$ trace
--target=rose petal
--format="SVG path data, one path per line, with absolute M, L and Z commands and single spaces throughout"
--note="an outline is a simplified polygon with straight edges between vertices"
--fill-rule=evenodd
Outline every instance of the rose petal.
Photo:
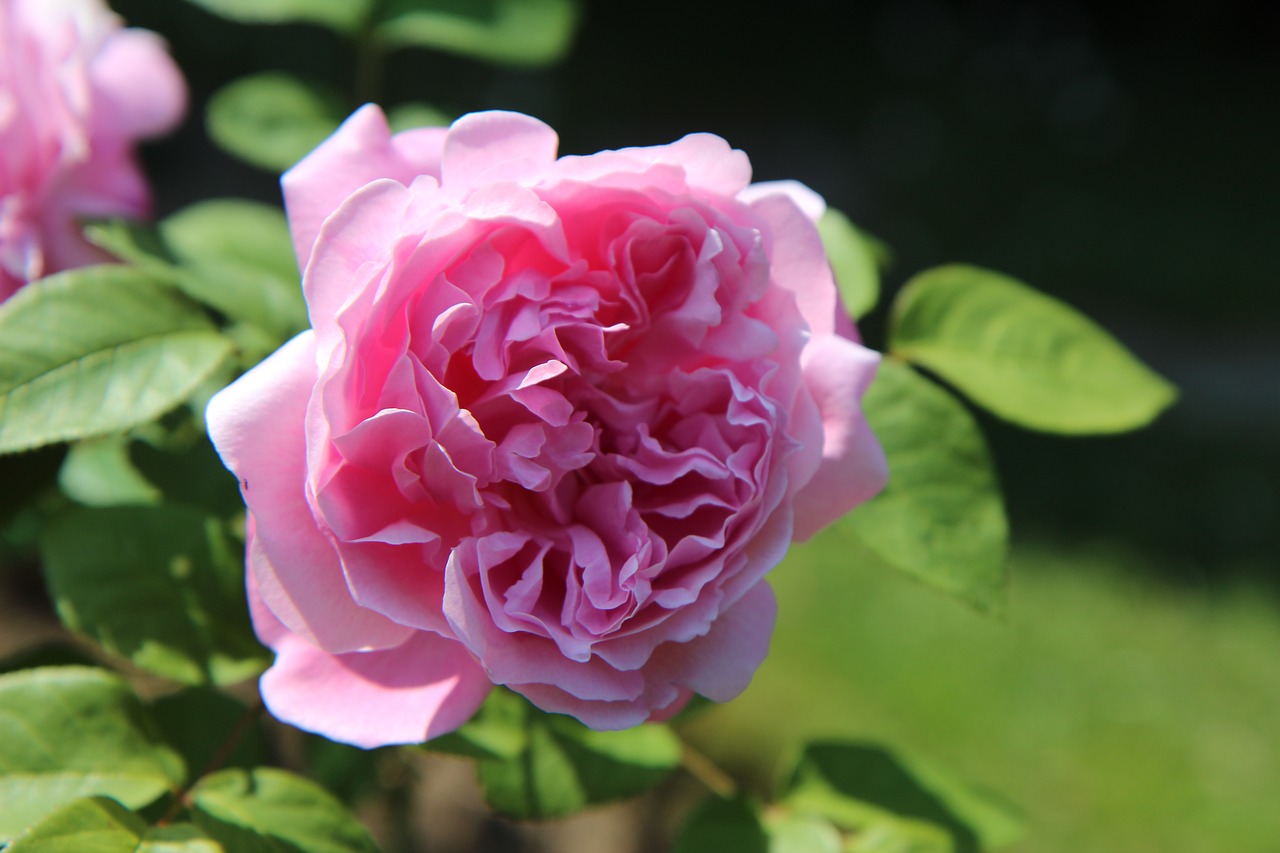
M 780 180 L 754 183 L 737 194 L 738 200 L 750 205 L 762 198 L 773 195 L 783 195 L 791 199 L 812 222 L 816 223 L 826 211 L 826 203 L 822 196 L 804 184 L 794 180 Z
M 281 182 L 300 270 L 306 268 L 323 222 L 351 194 L 375 180 L 391 179 L 407 187 L 420 175 L 439 177 L 441 144 L 445 135 L 442 129 L 432 132 L 415 131 L 404 139 L 392 136 L 384 114 L 378 106 L 369 104 L 356 111 L 323 143 L 282 176 Z
M 805 381 L 820 411 L 823 424 L 823 462 L 813 477 L 795 498 L 796 525 L 795 540 L 803 541 L 856 506 L 877 494 L 888 481 L 888 467 L 883 451 L 863 416 L 861 401 L 874 376 L 879 360 L 878 354 L 837 335 L 815 337 L 801 354 Z
M 404 641 L 411 630 L 354 603 L 334 548 L 318 527 L 305 497 L 306 472 L 304 414 L 315 376 L 314 336 L 308 331 L 296 337 L 262 363 L 213 397 L 205 413 L 209 434 L 224 463 L 239 478 L 242 494 L 254 521 L 254 540 L 262 554 L 255 566 L 287 602 L 272 607 L 279 616 L 289 619 L 288 628 L 331 652 L 392 646 Z
M 728 610 L 721 612 L 706 635 L 684 643 L 671 643 L 658 647 L 646 670 L 651 678 L 662 679 L 688 688 L 715 701 L 727 702 L 745 690 L 768 651 L 777 610 L 776 599 L 770 586 L 763 580 L 751 588 Z
M 793 293 L 804 318 L 815 335 L 831 334 L 834 330 L 836 305 L 836 287 L 821 239 L 813 223 L 789 195 L 773 193 L 756 200 L 749 206 L 767 222 L 772 241 L 771 251 L 773 281 Z
M 259 636 L 278 653 L 274 665 L 260 678 L 261 695 L 266 706 L 276 718 L 329 738 L 369 749 L 385 745 L 419 743 L 454 730 L 473 716 L 492 687 L 480 666 L 459 643 L 428 632 L 415 632 L 398 646 L 375 651 L 332 654 L 320 650 L 282 625 L 262 602 L 251 582 L 248 588 L 251 614 Z
M 137 29 L 116 31 L 105 40 L 90 69 L 91 81 L 102 104 L 95 106 L 95 120 L 104 130 L 133 139 L 146 138 L 165 133 L 179 122 L 186 109 L 186 86 L 178 68 L 167 52 L 164 40 L 153 32 Z
M 441 184 L 448 188 L 460 188 L 512 181 L 533 177 L 555 161 L 559 138 L 553 129 L 537 119 L 518 113 L 501 111 L 488 111 L 465 115 L 455 121 L 449 130 L 444 144 Z

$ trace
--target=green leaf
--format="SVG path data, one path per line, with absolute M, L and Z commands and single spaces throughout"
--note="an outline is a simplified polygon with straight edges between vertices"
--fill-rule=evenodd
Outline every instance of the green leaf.
M 775 817 L 770 817 L 765 824 L 769 841 L 769 853 L 844 853 L 843 841 L 840 833 L 830 821 L 814 815 L 782 812 Z
M 1130 430 L 1146 425 L 1177 398 L 1176 388 L 1145 366 L 1099 326 L 1064 303 L 1000 274 L 969 266 L 950 265 L 923 272 L 905 285 L 892 308 L 890 352 L 931 370 L 996 415 L 1028 428 L 1067 434 L 1110 433 Z
M 681 828 L 672 848 L 672 853 L 709 853 L 713 851 L 732 851 L 736 853 L 773 853 L 769 839 L 761 823 L 758 808 L 749 800 L 742 797 L 727 799 L 713 797 L 706 800 L 694 810 Z
M 110 219 L 89 222 L 85 225 L 84 234 L 88 241 L 112 254 L 121 260 L 140 267 L 160 277 L 167 277 L 174 260 L 153 226 L 126 219 Z
M 417 102 L 410 102 L 397 105 L 388 110 L 387 115 L 388 124 L 394 132 L 427 127 L 441 127 L 448 126 L 454 117 L 428 104 Z
M 287 170 L 313 149 L 337 128 L 345 114 L 340 99 L 287 73 L 265 72 L 241 78 L 225 86 L 212 96 L 206 114 L 207 129 L 212 139 L 227 152 L 265 170 L 279 172 Z
M 782 802 L 798 812 L 821 815 L 847 830 L 868 832 L 882 822 L 916 821 L 943 829 L 951 837 L 956 853 L 969 853 L 1010 843 L 1021 834 L 1021 819 L 1008 805 L 955 779 L 946 772 L 918 758 L 895 753 L 879 745 L 847 742 L 814 742 L 805 747 L 785 783 Z M 856 848 L 870 850 L 898 850 L 891 846 Z M 914 836 L 931 837 L 931 832 L 915 832 Z M 879 834 L 892 836 L 886 829 Z
M 121 434 L 76 442 L 70 449 L 59 472 L 58 481 L 64 493 L 74 501 L 87 506 L 152 505 L 159 502 L 161 494 L 134 466 L 129 456 L 129 439 Z
M 9 853 L 136 853 L 146 828 L 144 821 L 112 799 L 100 797 L 75 800 L 51 813 L 19 835 L 5 851 Z
M 387 0 L 375 33 L 389 47 L 421 46 L 492 62 L 526 66 L 547 65 L 560 60 L 570 49 L 580 15 L 577 0 Z
M 840 522 L 886 562 L 934 587 L 954 595 L 983 610 L 998 613 L 1003 610 L 1007 580 L 1005 562 L 1009 530 L 1000 493 L 986 444 L 973 417 L 954 396 L 905 365 L 885 358 L 863 402 L 865 413 L 887 456 L 890 476 L 886 490 Z
M 64 640 L 56 640 L 33 646 L 27 646 L 10 656 L 0 659 L 0 674 L 15 672 L 22 670 L 56 666 L 97 666 L 98 662 L 91 657 L 83 647 L 72 644 Z
M 257 674 L 269 663 L 266 652 L 258 645 L 249 626 L 243 588 L 243 569 L 238 554 L 217 521 L 196 510 L 174 506 L 73 509 L 51 518 L 41 536 L 41 548 L 49 589 L 63 623 L 89 635 L 110 652 L 124 656 L 143 668 L 184 683 L 231 684 Z
M 223 847 L 191 824 L 180 823 L 161 827 L 148 828 L 138 849 L 138 853 L 224 853 Z
M 220 767 L 250 767 L 262 764 L 269 760 L 270 751 L 265 734 L 259 722 L 258 709 L 252 708 L 221 691 L 207 687 L 190 687 L 154 700 L 148 707 L 150 715 L 168 744 L 177 750 L 192 773 L 197 774 L 209 767 L 216 756 Z M 237 740 L 228 752 L 222 753 L 233 733 Z
M 503 711 L 520 715 L 517 724 L 522 733 L 520 751 L 508 758 L 480 758 L 477 773 L 491 808 L 514 818 L 548 818 L 566 815 L 590 805 L 636 795 L 656 786 L 680 763 L 680 742 L 667 727 L 652 723 L 624 731 L 593 731 L 567 716 L 543 713 L 512 693 L 510 705 Z M 504 750 L 516 741 L 517 735 L 506 739 L 490 737 L 489 747 L 500 741 Z
M 872 824 L 855 835 L 845 849 L 846 853 L 956 853 L 963 848 L 958 848 L 953 837 L 942 828 L 918 821 L 885 819 Z
M 838 286 L 845 307 L 853 318 L 861 318 L 874 308 L 879 298 L 880 288 L 879 264 L 874 246 L 841 211 L 828 207 L 818 222 L 818 229 Z
M 117 432 L 151 420 L 184 401 L 230 355 L 231 343 L 217 332 L 202 311 L 179 294 L 139 270 L 121 266 L 101 266 L 72 270 L 26 286 L 0 308 L 0 452 L 23 450 L 45 444 Z
M 137 471 L 163 494 L 165 502 L 202 509 L 215 516 L 227 518 L 242 516 L 244 507 L 235 477 L 225 469 L 202 428 L 196 436 L 173 436 L 160 443 L 137 441 L 130 446 L 130 458 Z M 242 561 L 236 556 L 237 566 Z
M 374 0 L 188 0 L 196 5 L 224 18 L 250 24 L 276 24 L 292 22 L 305 22 L 323 25 L 342 33 L 353 33 L 358 30 L 374 4 Z
M 159 229 L 168 248 L 177 259 L 182 271 L 177 283 L 190 297 L 213 307 L 230 318 L 244 320 L 276 334 L 281 341 L 308 327 L 308 319 L 291 238 L 285 217 L 278 207 L 237 199 L 220 199 L 197 203 L 165 219 Z
M 230 850 L 306 851 L 310 853 L 363 853 L 377 850 L 366 829 L 333 797 L 317 785 L 291 773 L 271 768 L 258 768 L 253 770 L 231 769 L 209 775 L 197 784 L 191 794 L 195 823 Z
M 364 749 L 330 740 L 320 735 L 310 735 L 302 742 L 307 776 L 346 803 L 354 803 L 365 795 L 381 789 L 384 795 L 388 787 L 384 771 L 388 762 L 403 760 L 402 754 L 394 748 Z
M 0 805 L 0 839 L 8 838 L 62 806 L 89 795 L 111 796 L 127 807 L 143 807 L 182 782 L 185 774 L 180 757 L 161 742 L 135 695 L 120 678 L 104 670 L 86 667 L 54 667 L 20 671 L 0 677 Z
M 150 829 L 142 819 L 109 798 L 96 797 L 77 800 L 49 815 L 15 839 L 7 849 L 7 853 L 223 853 L 223 848 L 188 823 Z
M 509 690 L 498 688 L 493 689 L 473 718 L 454 731 L 427 741 L 423 746 L 426 750 L 473 758 L 503 761 L 518 759 L 527 748 L 529 740 L 526 719 L 531 712 L 527 702 Z

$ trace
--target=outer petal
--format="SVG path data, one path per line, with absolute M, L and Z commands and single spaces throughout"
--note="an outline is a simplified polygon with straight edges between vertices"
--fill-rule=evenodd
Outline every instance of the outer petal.
M 286 621 L 290 630 L 333 652 L 393 646 L 403 641 L 412 631 L 354 603 L 335 551 L 318 527 L 305 499 L 306 463 L 303 421 L 316 374 L 314 335 L 306 331 L 211 399 L 206 415 L 209 434 L 225 465 L 238 476 L 243 497 L 255 524 L 251 550 L 260 549 L 260 557 L 252 562 L 255 572 L 267 575 L 262 584 L 282 599 L 270 605 Z
M 747 155 L 740 150 L 731 148 L 724 139 L 710 133 L 694 133 L 666 145 L 626 148 L 583 156 L 566 156 L 557 162 L 555 172 L 557 178 L 593 184 L 597 186 L 626 186 L 643 190 L 671 189 L 679 193 L 694 188 L 731 198 L 748 186 L 751 176 L 751 166 Z M 644 175 L 641 182 L 623 180 L 626 175 Z M 675 188 L 671 187 L 673 175 L 676 179 Z
M 888 478 L 888 467 L 883 451 L 862 414 L 861 399 L 874 376 L 879 360 L 878 354 L 838 335 L 815 337 L 804 350 L 801 361 L 806 383 L 818 406 L 823 422 L 823 462 L 814 476 L 795 498 L 795 540 L 803 541 L 859 504 L 871 498 L 883 488 Z
M 770 253 L 774 281 L 780 286 L 794 293 L 801 312 L 814 335 L 831 334 L 835 327 L 837 290 L 821 239 L 814 224 L 788 194 L 770 193 L 752 202 L 750 207 L 767 222 L 772 238 Z
M 780 194 L 789 197 L 811 221 L 816 223 L 826 211 L 826 202 L 819 194 L 802 183 L 792 180 L 780 180 L 754 183 L 742 190 L 737 196 L 740 201 L 750 204 L 766 196 Z
M 263 675 L 260 686 L 264 703 L 276 718 L 336 740 L 367 748 L 393 744 L 418 743 L 456 729 L 474 714 L 492 687 L 481 668 L 459 643 L 428 632 L 415 632 L 399 646 L 377 651 L 328 654 L 282 626 L 261 600 L 251 580 L 249 584 L 250 609 L 258 635 L 278 653 L 274 665 Z
M 100 106 L 95 105 L 96 120 L 102 133 L 129 139 L 146 138 L 167 132 L 179 122 L 186 109 L 186 90 L 185 83 L 175 63 L 166 51 L 164 41 L 156 34 L 145 30 L 129 29 L 114 33 L 105 42 L 90 69 L 91 79 L 99 97 L 106 102 Z
M 559 138 L 553 129 L 539 120 L 519 113 L 499 111 L 489 111 L 465 115 L 454 122 L 446 136 L 441 171 L 441 184 L 447 188 L 476 187 L 537 176 L 545 168 L 555 161 Z
M 351 300 L 371 298 L 364 285 L 380 271 L 363 268 L 367 263 L 385 255 L 388 245 L 400 231 L 411 198 L 409 190 L 393 180 L 376 179 L 354 190 L 350 197 L 341 199 L 326 214 L 324 235 L 303 268 L 303 289 L 312 326 L 316 333 L 321 362 L 327 364 L 341 337 L 338 327 L 338 314 Z M 290 221 L 295 221 L 291 208 Z M 295 241 L 299 235 L 295 225 Z
M 776 616 L 777 606 L 774 594 L 767 582 L 761 581 L 750 589 L 731 607 L 719 615 L 706 635 L 686 643 L 671 643 L 658 648 L 650 664 L 654 677 L 665 679 L 719 702 L 728 701 L 744 691 L 767 654 Z
M 413 131 L 406 135 L 393 138 L 383 113 L 377 105 L 369 104 L 356 111 L 323 143 L 282 176 L 281 182 L 300 268 L 305 270 L 322 223 L 353 192 L 378 178 L 388 178 L 408 187 L 419 174 L 439 177 L 441 145 L 444 137 L 444 129 Z

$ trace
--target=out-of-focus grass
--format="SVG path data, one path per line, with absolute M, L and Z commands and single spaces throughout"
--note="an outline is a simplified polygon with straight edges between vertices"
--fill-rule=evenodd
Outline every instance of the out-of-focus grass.
M 1133 555 L 1099 549 L 1060 552 L 1024 546 L 1012 559 L 1013 584 L 1008 619 L 993 621 L 876 564 L 837 530 L 794 552 L 772 576 L 781 610 L 771 654 L 746 695 L 687 724 L 686 735 L 725 764 L 767 785 L 784 754 L 806 736 L 868 737 L 916 751 L 1018 804 L 1028 815 L 1030 831 L 1015 851 L 1090 851 L 1094 853 L 1267 853 L 1280 850 L 1280 605 L 1272 589 L 1242 582 L 1222 588 L 1170 586 L 1132 568 Z

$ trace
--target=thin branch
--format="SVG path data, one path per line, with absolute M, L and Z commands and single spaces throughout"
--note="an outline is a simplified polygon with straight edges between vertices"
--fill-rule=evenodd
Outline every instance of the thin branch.
M 687 772 L 715 794 L 723 798 L 729 798 L 737 795 L 738 787 L 734 780 L 707 757 L 695 749 L 686 741 L 682 741 L 681 764 Z

